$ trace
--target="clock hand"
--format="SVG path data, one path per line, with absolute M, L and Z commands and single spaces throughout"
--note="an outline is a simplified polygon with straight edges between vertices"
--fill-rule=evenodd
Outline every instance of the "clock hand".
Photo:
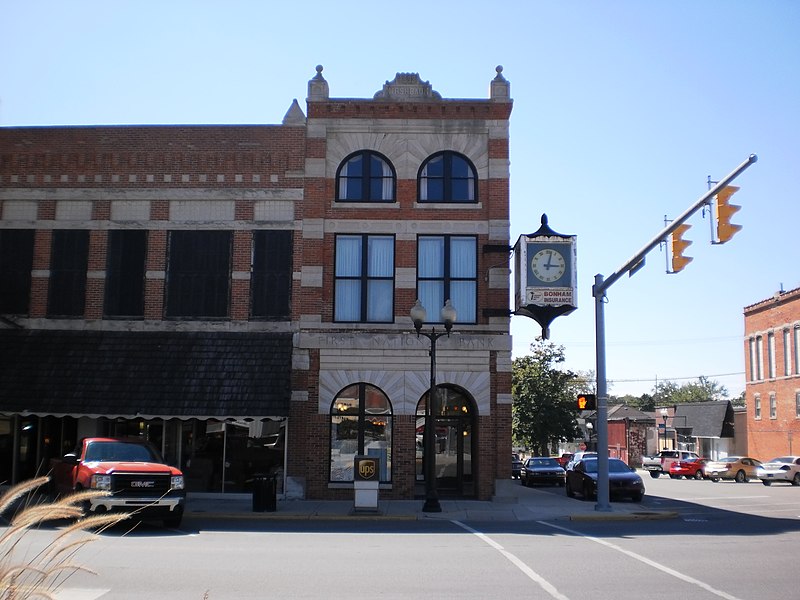
M 556 266 L 552 263 L 552 252 L 548 252 L 548 259 L 547 263 L 543 265 L 549 271 L 552 267 Z

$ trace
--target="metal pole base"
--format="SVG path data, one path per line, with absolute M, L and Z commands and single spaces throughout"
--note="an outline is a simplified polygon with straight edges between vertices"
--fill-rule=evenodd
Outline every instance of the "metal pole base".
M 422 509 L 423 512 L 433 512 L 438 513 L 442 511 L 438 498 L 426 498 L 425 502 Z

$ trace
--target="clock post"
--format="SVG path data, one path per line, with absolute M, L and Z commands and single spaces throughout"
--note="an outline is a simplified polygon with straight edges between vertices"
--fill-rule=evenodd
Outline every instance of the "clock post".
M 514 250 L 516 263 L 515 314 L 532 318 L 537 321 L 542 328 L 542 339 L 549 339 L 549 325 L 556 317 L 569 314 L 577 308 L 576 236 L 557 233 L 549 227 L 547 217 L 544 213 L 541 218 L 541 227 L 534 233 L 520 236 Z

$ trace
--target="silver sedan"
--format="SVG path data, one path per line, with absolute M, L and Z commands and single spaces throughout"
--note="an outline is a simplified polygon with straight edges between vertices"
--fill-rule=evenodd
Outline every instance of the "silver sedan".
M 783 481 L 795 486 L 800 486 L 800 456 L 782 456 L 774 458 L 760 466 L 757 470 L 757 476 L 765 486 L 769 486 L 774 481 Z

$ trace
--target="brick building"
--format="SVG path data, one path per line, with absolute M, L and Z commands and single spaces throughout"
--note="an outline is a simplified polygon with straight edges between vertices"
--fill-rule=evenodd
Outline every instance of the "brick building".
M 800 287 L 793 290 L 777 292 L 774 296 L 744 308 L 745 334 L 747 427 L 747 448 L 750 455 L 763 460 L 768 460 L 778 455 L 800 455 Z
M 487 499 L 494 494 L 496 480 L 510 476 L 511 420 L 511 342 L 509 332 L 509 147 L 510 87 L 499 66 L 486 99 L 444 99 L 416 74 L 398 74 L 370 99 L 332 99 L 321 66 L 309 82 L 305 113 L 295 100 L 280 125 L 224 126 L 0 127 L 0 480 L 18 480 L 33 475 L 87 434 L 133 434 L 147 437 L 186 472 L 190 488 L 199 491 L 248 491 L 254 473 L 270 470 L 280 474 L 280 490 L 286 497 L 352 498 L 353 458 L 362 453 L 381 457 L 381 497 L 419 497 L 423 483 L 421 438 L 430 372 L 429 340 L 415 335 L 408 312 L 418 297 L 428 310 L 427 328 L 440 326 L 439 309 L 449 298 L 459 315 L 451 336 L 439 339 L 437 352 L 436 469 L 439 494 Z

